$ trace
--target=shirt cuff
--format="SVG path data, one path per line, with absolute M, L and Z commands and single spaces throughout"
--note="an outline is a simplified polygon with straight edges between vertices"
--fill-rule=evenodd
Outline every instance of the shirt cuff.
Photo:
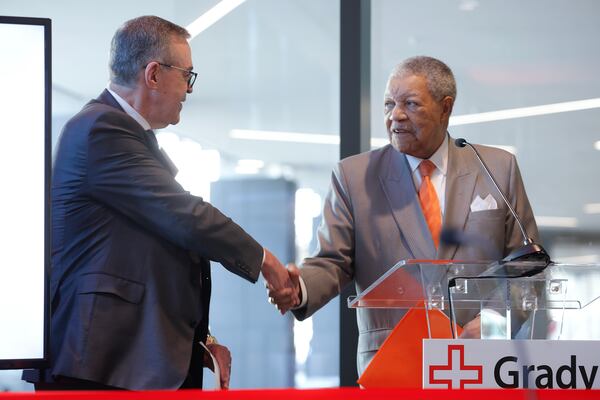
M 301 296 L 302 300 L 300 304 L 297 307 L 293 307 L 292 310 L 295 310 L 300 309 L 306 306 L 307 302 L 307 290 L 303 279 L 300 275 L 299 279 Z

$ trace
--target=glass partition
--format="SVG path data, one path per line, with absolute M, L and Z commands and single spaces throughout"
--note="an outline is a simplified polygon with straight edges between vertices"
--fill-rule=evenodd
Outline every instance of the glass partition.
M 193 36 L 191 40 L 194 68 L 199 74 L 192 94 L 187 96 L 179 124 L 157 132 L 158 141 L 179 168 L 178 180 L 189 191 L 211 202 L 238 222 L 284 262 L 298 262 L 315 248 L 314 236 L 333 166 L 339 157 L 339 0 L 264 0 L 230 1 L 206 0 L 191 2 L 183 0 L 151 1 L 142 3 L 107 0 L 101 8 L 70 1 L 8 0 L 2 2 L 2 13 L 7 15 L 51 18 L 53 28 L 53 106 L 52 123 L 54 143 L 66 121 L 88 101 L 98 96 L 108 82 L 108 52 L 113 33 L 125 20 L 142 15 L 157 15 L 188 28 Z M 233 355 L 231 388 L 335 386 L 338 382 L 338 301 L 333 301 L 308 321 L 296 323 L 290 315 L 281 316 L 268 302 L 262 279 L 255 286 L 247 283 L 215 264 L 212 268 L 213 288 L 211 307 L 211 330 L 221 343 L 229 347 Z M 22 390 L 27 388 L 12 371 L 11 378 L 0 375 L 0 389 Z M 206 375 L 205 380 L 209 388 L 213 378 Z

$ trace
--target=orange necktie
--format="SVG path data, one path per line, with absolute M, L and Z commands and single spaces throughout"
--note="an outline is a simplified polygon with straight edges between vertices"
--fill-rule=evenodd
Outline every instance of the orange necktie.
M 418 168 L 422 178 L 421 185 L 419 189 L 419 198 L 423 213 L 433 239 L 436 249 L 438 248 L 442 221 L 439 200 L 430 178 L 431 174 L 435 171 L 436 167 L 430 160 L 424 160 L 420 163 Z

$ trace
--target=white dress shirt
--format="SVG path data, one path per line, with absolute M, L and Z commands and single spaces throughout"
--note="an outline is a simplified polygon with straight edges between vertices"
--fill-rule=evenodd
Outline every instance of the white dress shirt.
M 123 109 L 124 111 L 141 125 L 145 131 L 151 130 L 151 126 L 144 117 L 120 96 L 117 93 L 110 89 L 110 82 L 106 89 L 115 99 Z

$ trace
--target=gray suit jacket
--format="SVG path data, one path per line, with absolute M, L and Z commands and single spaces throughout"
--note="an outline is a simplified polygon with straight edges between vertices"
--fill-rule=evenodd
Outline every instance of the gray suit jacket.
M 523 242 L 520 231 L 498 193 L 486 177 L 472 151 L 458 148 L 450 142 L 443 228 L 451 227 L 479 237 L 491 245 L 478 247 L 441 244 L 437 252 L 422 212 L 406 156 L 389 146 L 350 157 L 341 161 L 333 171 L 331 187 L 324 206 L 323 221 L 318 233 L 319 248 L 315 256 L 304 260 L 301 267 L 301 275 L 307 287 L 307 306 L 293 312 L 298 319 L 306 319 L 339 293 L 352 280 L 359 294 L 397 262 L 404 259 L 436 259 L 499 260 Z M 499 185 L 523 221 L 530 235 L 537 240 L 537 229 L 529 202 L 527 198 L 515 157 L 509 153 L 492 147 L 476 146 L 494 175 Z M 357 315 L 359 333 L 358 356 L 358 368 L 360 374 L 402 316 L 404 311 L 389 309 L 359 309 Z M 470 205 L 477 195 L 484 199 L 489 193 L 496 199 L 499 209 L 474 212 L 470 212 Z

